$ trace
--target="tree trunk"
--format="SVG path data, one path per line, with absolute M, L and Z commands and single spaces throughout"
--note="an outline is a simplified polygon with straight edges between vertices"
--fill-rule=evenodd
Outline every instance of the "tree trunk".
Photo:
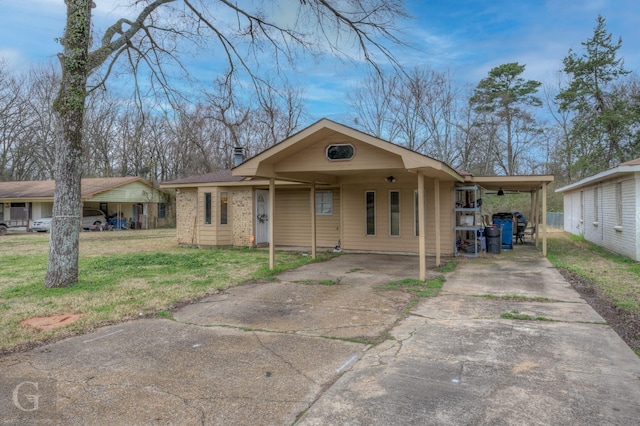
M 49 262 L 44 285 L 49 288 L 73 285 L 78 282 L 79 235 L 81 227 L 81 211 L 82 143 L 83 125 L 88 69 L 87 64 L 90 35 L 91 0 L 65 0 L 67 7 L 67 23 L 62 43 L 64 50 L 60 57 L 62 72 L 62 82 L 54 107 L 60 119 L 63 131 L 63 139 L 56 144 L 54 177 L 55 181 L 53 216 L 50 241 Z

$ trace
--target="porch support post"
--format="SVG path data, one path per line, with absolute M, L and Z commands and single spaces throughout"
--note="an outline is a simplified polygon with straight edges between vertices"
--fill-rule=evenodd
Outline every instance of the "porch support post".
M 441 210 L 440 205 L 440 183 L 439 178 L 434 178 L 434 208 L 435 230 L 435 242 L 436 266 L 439 267 L 441 266 L 441 234 L 440 230 L 441 226 L 440 219 Z
M 540 190 L 536 188 L 536 196 L 533 207 L 535 212 L 536 212 L 534 216 L 536 222 L 533 222 L 536 227 L 535 231 L 532 236 L 534 239 L 537 248 L 540 241 L 538 237 L 540 234 Z
M 311 255 L 314 260 L 316 257 L 317 235 L 316 230 L 316 207 L 315 186 L 315 182 L 311 182 L 310 195 L 311 217 Z
M 269 221 L 268 219 L 269 227 L 269 268 L 273 271 L 275 268 L 275 254 L 274 231 L 274 221 L 275 199 L 275 179 L 270 177 L 269 184 Z
M 529 223 L 533 226 L 535 226 L 535 198 L 536 190 L 532 190 L 530 194 L 530 210 Z M 534 236 L 532 232 L 531 238 L 535 237 Z
M 547 184 L 545 181 L 542 185 L 542 207 L 541 211 L 542 217 L 542 253 L 545 258 L 547 255 L 547 196 Z
M 419 245 L 419 259 L 420 281 L 426 281 L 426 236 L 425 213 L 425 195 L 424 175 L 419 170 L 417 174 L 418 180 L 418 223 Z

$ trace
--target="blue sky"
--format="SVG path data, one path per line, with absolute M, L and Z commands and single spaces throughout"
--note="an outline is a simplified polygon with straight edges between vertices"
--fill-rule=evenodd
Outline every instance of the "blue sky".
M 397 49 L 395 53 L 401 63 L 408 67 L 429 67 L 436 70 L 450 72 L 458 86 L 466 84 L 474 86 L 495 66 L 509 62 L 518 62 L 526 65 L 525 77 L 552 84 L 569 49 L 581 50 L 580 43 L 592 36 L 596 17 L 600 14 L 605 17 L 608 31 L 616 38 L 622 37 L 623 45 L 619 53 L 624 58 L 627 69 L 638 72 L 640 68 L 640 5 L 637 0 L 450 0 L 434 1 L 406 0 L 407 9 L 412 19 L 397 23 L 403 37 L 414 45 L 415 49 Z M 0 55 L 13 70 L 26 70 L 31 66 L 55 60 L 55 55 L 60 49 L 54 39 L 61 35 L 64 22 L 65 6 L 63 0 L 0 0 Z M 336 62 L 327 57 L 320 63 L 302 63 L 298 73 L 293 78 L 304 86 L 312 121 L 322 117 L 339 118 L 349 112 L 344 95 L 362 79 L 363 70 L 348 62 Z M 117 4 L 127 4 L 126 0 L 95 0 L 94 25 L 103 28 L 127 12 Z M 194 66 L 202 72 L 201 80 L 213 79 L 217 71 L 215 64 L 208 64 L 206 57 L 198 59 Z

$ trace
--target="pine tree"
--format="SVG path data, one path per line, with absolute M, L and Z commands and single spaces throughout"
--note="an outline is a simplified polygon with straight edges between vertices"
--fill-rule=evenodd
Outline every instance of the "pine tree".
M 612 40 L 612 35 L 606 31 L 605 20 L 602 16 L 598 16 L 593 37 L 582 43 L 584 51 L 581 55 L 571 49 L 563 61 L 564 71 L 569 77 L 569 85 L 556 96 L 560 111 L 572 113 L 571 143 L 565 148 L 572 151 L 566 153 L 568 157 L 577 159 L 569 167 L 572 177 L 579 179 L 617 164 L 625 160 L 625 142 L 631 117 L 628 103 L 620 97 L 614 83 L 621 77 L 629 73 L 624 67 L 623 58 L 618 57 L 618 51 L 622 45 L 621 37 L 615 44 Z

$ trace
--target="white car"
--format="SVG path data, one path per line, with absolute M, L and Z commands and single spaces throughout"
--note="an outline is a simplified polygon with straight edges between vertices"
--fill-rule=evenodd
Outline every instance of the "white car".
M 96 227 L 101 227 L 101 231 L 104 227 L 104 225 L 108 225 L 108 221 L 105 213 L 98 209 L 94 208 L 83 208 L 82 219 L 82 228 L 85 229 L 96 230 Z
M 83 208 L 82 219 L 82 228 L 84 229 L 91 230 L 106 229 L 105 225 L 108 224 L 106 216 L 101 210 L 93 208 Z M 51 232 L 52 217 L 46 217 L 40 219 L 34 220 L 31 225 L 30 230 L 38 232 Z
M 43 218 L 37 219 L 36 220 L 32 222 L 30 228 L 32 231 L 41 232 L 50 232 L 52 219 L 51 217 L 47 217 Z

